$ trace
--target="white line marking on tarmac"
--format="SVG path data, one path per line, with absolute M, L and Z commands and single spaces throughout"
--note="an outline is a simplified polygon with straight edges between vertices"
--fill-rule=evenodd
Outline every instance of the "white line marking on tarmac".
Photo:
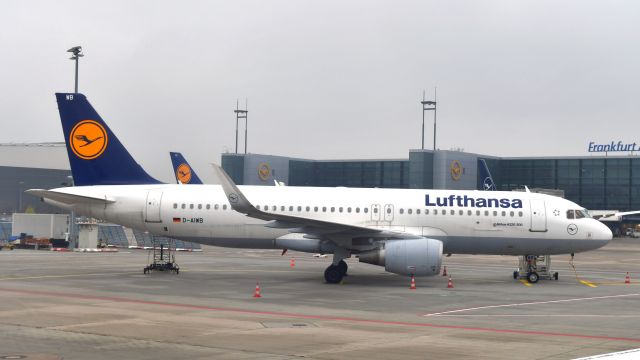
M 573 317 L 587 317 L 610 318 L 640 318 L 640 315 L 635 314 L 617 315 L 588 314 L 446 314 L 437 316 L 441 317 L 501 317 Z
M 632 294 L 627 294 L 604 296 L 595 297 L 579 298 L 556 300 L 543 301 L 533 302 L 519 303 L 496 305 L 492 305 L 476 307 L 433 313 L 428 314 L 424 314 L 425 317 L 430 316 L 434 316 L 447 314 L 464 312 L 468 311 L 488 309 L 510 307 L 547 304 L 555 303 L 574 302 L 578 301 L 595 300 L 617 298 L 625 297 L 640 296 L 640 293 L 636 293 Z

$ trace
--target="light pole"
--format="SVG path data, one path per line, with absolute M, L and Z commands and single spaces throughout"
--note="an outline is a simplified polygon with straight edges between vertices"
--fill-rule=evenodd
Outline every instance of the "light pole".
M 82 47 L 80 46 L 75 46 L 66 51 L 69 52 L 73 54 L 70 58 L 70 60 L 75 60 L 75 93 L 78 93 L 78 76 L 79 58 L 84 56 L 85 55 L 81 54 L 82 51 Z
M 434 97 L 434 101 L 429 101 L 425 100 L 425 94 L 423 90 L 423 99 L 421 102 L 423 111 L 422 118 L 422 150 L 426 149 L 424 145 L 425 125 L 425 111 L 433 110 L 434 112 L 434 152 L 436 149 L 436 106 L 435 95 Z
M 248 116 L 247 103 L 245 103 L 245 110 L 241 110 L 240 111 L 238 102 L 237 100 L 236 110 L 235 108 L 234 112 L 236 115 L 236 137 L 235 152 L 237 155 L 238 151 L 238 127 L 239 119 L 245 119 L 245 145 L 244 143 L 245 148 L 244 152 L 246 155 L 247 151 L 247 143 L 248 121 Z

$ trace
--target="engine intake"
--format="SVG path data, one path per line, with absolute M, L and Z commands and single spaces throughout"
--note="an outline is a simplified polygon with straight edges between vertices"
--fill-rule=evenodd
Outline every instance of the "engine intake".
M 359 261 L 375 265 L 384 266 L 386 271 L 397 274 L 404 275 L 427 276 L 436 275 L 440 273 L 443 244 L 440 240 L 425 238 L 416 238 L 418 239 L 398 240 L 385 241 L 383 248 L 377 250 L 365 252 L 359 255 Z

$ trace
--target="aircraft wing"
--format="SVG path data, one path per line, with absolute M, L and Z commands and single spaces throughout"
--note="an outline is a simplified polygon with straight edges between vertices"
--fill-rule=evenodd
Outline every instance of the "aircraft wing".
M 618 217 L 622 216 L 631 215 L 640 214 L 640 210 L 637 210 L 635 211 L 621 212 L 606 214 L 600 216 L 596 219 L 604 219 L 614 217 Z
M 264 226 L 275 228 L 284 228 L 289 229 L 293 233 L 302 233 L 307 234 L 309 238 L 330 238 L 331 240 L 338 241 L 342 238 L 352 238 L 358 236 L 363 236 L 380 239 L 415 239 L 417 235 L 402 232 L 392 231 L 326 221 L 282 214 L 275 213 L 259 210 L 253 206 L 222 168 L 214 164 L 214 170 L 218 176 L 224 191 L 233 209 L 250 217 L 267 221 L 271 221 Z
M 61 192 L 49 190 L 39 189 L 32 189 L 24 191 L 28 194 L 42 198 L 48 199 L 68 205 L 92 203 L 106 204 L 115 202 L 115 200 L 104 197 L 93 197 L 81 195 L 72 194 Z

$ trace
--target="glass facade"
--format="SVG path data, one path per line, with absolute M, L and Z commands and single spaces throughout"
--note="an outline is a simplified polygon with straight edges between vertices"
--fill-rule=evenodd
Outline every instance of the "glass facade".
M 479 172 L 473 160 L 483 158 L 486 162 L 498 190 L 509 191 L 525 187 L 563 190 L 565 198 L 591 210 L 612 210 L 627 211 L 640 209 L 640 157 L 528 158 L 498 158 L 466 153 L 446 152 L 445 160 L 439 161 L 437 152 L 415 150 L 410 152 L 408 160 L 358 160 L 324 161 L 293 159 L 288 160 L 289 179 L 282 179 L 290 186 L 400 188 L 428 189 L 433 188 L 468 188 L 482 189 L 482 179 L 477 175 L 477 182 L 473 180 L 461 187 L 462 179 L 452 179 L 451 168 L 453 163 L 464 164 L 462 174 L 475 177 Z M 242 184 L 243 167 L 248 163 L 242 157 L 226 155 L 223 159 L 223 166 L 237 183 Z M 446 180 L 436 184 L 436 178 Z M 257 157 L 262 155 L 249 154 Z
M 409 162 L 389 160 L 377 161 L 321 161 L 289 160 L 289 180 L 288 185 L 295 186 L 307 186 L 330 187 L 342 186 L 351 187 L 407 188 L 409 187 Z
M 588 209 L 607 210 L 627 210 L 640 209 L 640 158 L 593 158 L 571 159 L 503 159 L 493 163 L 492 174 L 495 168 L 502 176 L 496 182 L 500 190 L 511 190 L 525 186 L 552 189 L 564 190 L 566 198 Z

